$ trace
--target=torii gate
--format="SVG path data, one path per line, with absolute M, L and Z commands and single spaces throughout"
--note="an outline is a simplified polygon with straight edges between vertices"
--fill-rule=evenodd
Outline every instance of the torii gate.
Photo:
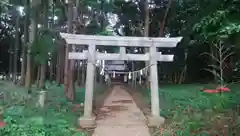
M 65 33 L 60 33 L 61 37 L 65 39 L 68 45 L 88 45 L 88 52 L 69 52 L 68 56 L 70 60 L 88 60 L 87 65 L 87 73 L 85 89 L 86 89 L 85 93 L 84 114 L 80 119 L 80 124 L 89 126 L 94 125 L 95 117 L 92 116 L 92 105 L 94 88 L 94 84 L 95 66 L 96 60 L 120 60 L 143 61 L 150 61 L 150 71 L 151 105 L 151 117 L 148 118 L 154 121 L 159 120 L 160 115 L 159 100 L 158 82 L 157 65 L 157 61 L 165 61 L 172 62 L 174 55 L 162 55 L 161 52 L 157 52 L 157 48 L 161 47 L 165 47 L 172 48 L 176 47 L 177 43 L 181 41 L 182 37 L 170 38 L 164 38 L 136 37 L 114 36 L 107 36 L 85 35 L 81 35 Z M 120 46 L 120 53 L 102 53 L 96 52 L 96 46 Z M 126 47 L 140 47 L 149 48 L 149 53 L 141 54 L 126 54 Z

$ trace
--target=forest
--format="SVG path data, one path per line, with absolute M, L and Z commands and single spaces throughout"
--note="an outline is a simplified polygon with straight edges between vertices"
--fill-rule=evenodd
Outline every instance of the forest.
M 240 0 L 111 0 L 0 0 L 0 7 L 0 135 L 7 136 L 87 136 L 92 135 L 92 130 L 76 128 L 76 121 L 83 113 L 86 73 L 86 61 L 70 61 L 65 57 L 68 52 L 73 51 L 81 52 L 86 49 L 86 45 L 78 48 L 69 48 L 61 37 L 59 32 L 89 35 L 143 37 L 183 37 L 182 41 L 174 49 L 162 48 L 158 49 L 163 53 L 174 53 L 174 62 L 158 62 L 158 68 L 161 115 L 166 118 L 165 124 L 159 128 L 153 128 L 151 133 L 155 136 L 234 136 L 240 134 L 239 90 L 240 63 L 238 59 L 240 55 L 239 45 L 240 29 Z M 94 97 L 94 106 L 98 107 L 102 96 L 106 95 L 104 90 L 108 88 L 100 75 L 101 70 L 97 69 Z M 149 87 L 145 84 L 138 84 L 135 88 L 136 92 L 144 102 L 145 107 L 149 108 L 150 102 L 150 95 Z M 130 67 L 131 71 L 137 70 L 145 67 L 145 62 L 124 62 Z M 111 46 L 102 46 L 96 49 L 100 52 L 117 52 L 119 48 Z M 146 51 L 141 48 L 128 48 L 126 52 L 135 53 L 142 53 Z M 43 105 L 40 101 L 42 91 L 47 93 L 47 99 Z M 228 88 L 228 93 L 221 89 L 217 92 L 209 91 L 216 88 Z

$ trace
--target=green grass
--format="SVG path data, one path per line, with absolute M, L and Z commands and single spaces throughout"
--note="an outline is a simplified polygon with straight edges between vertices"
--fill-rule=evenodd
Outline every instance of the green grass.
M 211 85 L 189 84 L 186 85 L 161 85 L 159 91 L 161 113 L 166 119 L 166 123 L 161 129 L 157 129 L 155 135 L 158 136 L 210 136 L 214 135 L 225 136 L 231 136 L 240 134 L 240 119 L 239 115 L 240 95 L 240 84 L 230 85 L 231 93 L 223 93 L 222 95 L 216 94 L 208 94 L 200 91 L 200 88 L 215 88 Z M 87 132 L 77 132 L 75 131 L 77 119 L 82 115 L 84 109 L 80 109 L 75 112 L 71 111 L 75 104 L 70 103 L 65 99 L 63 86 L 58 86 L 54 84 L 46 84 L 48 95 L 48 101 L 43 109 L 36 108 L 35 106 L 39 90 L 33 86 L 33 93 L 30 97 L 24 88 L 13 85 L 6 82 L 0 82 L 0 92 L 7 92 L 10 94 L 7 100 L 0 100 L 0 106 L 4 108 L 4 114 L 3 119 L 7 123 L 6 127 L 0 129 L 0 135 L 9 136 L 82 136 L 86 136 Z M 84 102 L 85 90 L 86 89 L 77 87 L 77 93 L 76 94 L 77 98 L 76 103 L 78 104 Z M 145 96 L 145 101 L 150 103 L 150 91 L 145 89 L 138 90 Z M 103 88 L 97 87 L 96 86 L 95 97 L 102 93 Z
M 17 87 L 9 83 L 4 82 L 0 84 L 0 92 L 8 92 L 10 97 L 6 100 L 1 99 L 1 107 L 4 107 L 4 112 L 3 119 L 7 123 L 6 127 L 0 129 L 0 135 L 9 136 L 70 136 L 85 136 L 88 134 L 85 132 L 77 132 L 75 131 L 77 119 L 82 115 L 83 111 L 84 110 L 80 109 L 74 112 L 72 110 L 75 105 L 69 102 L 65 99 L 64 94 L 63 86 L 59 86 L 52 84 L 46 84 L 47 88 L 47 97 L 48 101 L 43 109 L 36 108 L 37 95 L 39 90 L 35 87 L 32 88 L 33 92 L 31 96 L 28 95 L 26 90 L 22 87 Z M 86 89 L 77 87 L 76 90 L 76 94 L 77 98 L 76 103 L 80 103 L 84 102 L 85 90 Z
M 163 135 L 170 136 L 174 135 L 179 136 L 204 136 L 217 135 L 230 136 L 236 134 L 240 134 L 240 121 L 238 105 L 240 105 L 240 84 L 230 85 L 231 93 L 215 94 L 210 94 L 200 91 L 200 88 L 210 88 L 214 89 L 212 85 L 189 84 L 187 85 L 161 85 L 159 92 L 160 101 L 161 115 L 166 118 L 166 123 L 164 127 L 160 130 L 156 130 L 156 135 Z M 150 91 L 142 88 L 141 92 L 146 98 L 146 102 L 150 103 Z

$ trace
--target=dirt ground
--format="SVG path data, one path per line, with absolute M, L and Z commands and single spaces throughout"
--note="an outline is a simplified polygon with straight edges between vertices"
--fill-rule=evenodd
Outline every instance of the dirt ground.
M 130 86 L 124 85 L 126 86 L 121 86 L 124 87 L 125 91 L 126 89 L 129 94 L 130 94 L 140 110 L 142 110 L 142 112 L 143 112 L 145 116 L 150 116 L 151 114 L 151 106 L 149 102 L 145 101 L 146 99 L 146 97 L 145 97 L 137 90 L 141 88 L 140 86 L 137 86 L 135 89 L 133 88 L 129 85 Z M 151 134 L 155 134 L 155 133 L 158 128 L 150 128 L 149 126 L 149 131 Z
M 149 115 L 151 114 L 150 105 L 148 102 L 144 101 L 146 98 L 136 89 L 134 89 L 129 86 L 125 84 L 121 85 L 121 87 L 127 91 L 132 97 L 134 101 L 138 107 L 139 108 L 143 111 L 144 115 Z M 100 91 L 103 93 L 96 93 L 94 97 L 94 98 L 93 102 L 94 100 L 93 111 L 96 116 L 99 112 L 101 107 L 103 106 L 105 98 L 110 94 L 113 88 L 112 87 L 104 86 L 101 85 L 101 87 L 95 87 L 101 89 L 95 91 Z M 93 135 L 94 129 L 90 129 L 88 130 L 87 131 L 89 136 Z M 149 128 L 150 132 L 153 133 L 154 129 L 155 128 Z
M 128 136 L 150 136 L 150 134 L 147 126 L 145 123 L 145 118 L 143 112 L 138 108 L 131 95 L 123 88 L 118 85 L 116 85 L 113 89 L 110 95 L 105 99 L 103 108 L 101 106 L 101 111 L 98 115 L 97 123 L 98 123 L 93 135 L 96 136 L 114 136 L 112 135 L 120 136 L 124 135 Z
M 139 108 L 143 111 L 144 115 L 150 115 L 151 113 L 150 107 L 151 108 L 149 104 L 145 101 L 143 101 L 147 98 L 143 98 L 145 97 L 138 91 L 137 90 L 137 89 L 132 88 L 129 86 L 125 85 L 121 86 L 133 97 L 133 99 L 137 105 L 138 107 Z
M 108 85 L 97 85 L 95 88 L 95 90 L 93 102 L 93 114 L 97 115 L 99 112 L 101 107 L 103 106 L 104 102 L 104 101 L 109 94 L 111 93 L 112 89 L 113 88 L 106 86 Z M 92 129 L 85 129 L 87 130 L 84 130 L 88 132 L 88 136 L 92 136 L 92 135 L 94 131 L 94 129 L 90 128 Z M 98 93 L 95 92 L 99 91 L 98 92 Z

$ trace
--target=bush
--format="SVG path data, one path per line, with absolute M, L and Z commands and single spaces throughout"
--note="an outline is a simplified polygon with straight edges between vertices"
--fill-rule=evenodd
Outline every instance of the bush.
M 0 136 L 87 136 L 87 132 L 76 132 L 75 127 L 75 123 L 77 119 L 81 114 L 80 110 L 76 113 L 72 111 L 74 104 L 68 103 L 64 96 L 63 89 L 54 85 L 49 86 L 48 100 L 44 108 L 36 108 L 36 98 L 38 98 L 34 93 L 30 96 L 24 93 L 24 89 L 20 87 L 7 88 L 9 94 L 9 98 L 3 102 L 2 101 L 0 106 L 4 108 L 3 120 L 6 124 L 4 127 L 0 128 Z M 84 93 L 81 89 L 79 93 Z M 33 90 L 34 92 L 38 92 L 37 90 Z

